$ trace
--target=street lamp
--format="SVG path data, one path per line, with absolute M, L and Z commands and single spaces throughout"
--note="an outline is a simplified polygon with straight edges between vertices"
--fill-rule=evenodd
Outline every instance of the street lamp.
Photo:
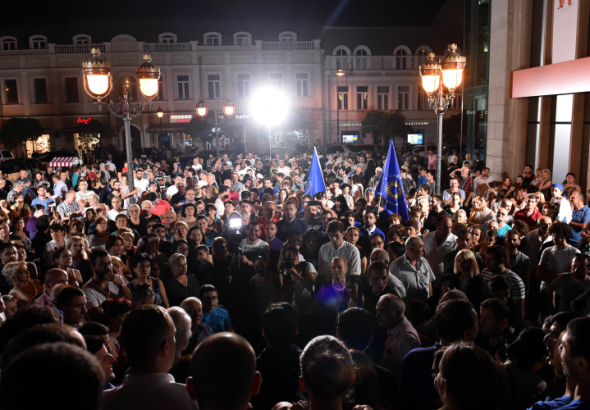
M 286 118 L 289 107 L 289 101 L 286 95 L 274 87 L 264 87 L 257 90 L 252 97 L 251 104 L 251 110 L 254 117 L 257 121 L 267 126 L 269 130 L 269 157 L 272 162 L 272 140 L 271 127 L 282 123 Z
M 339 129 L 340 125 L 339 120 L 339 116 L 340 106 L 343 102 L 340 100 L 339 89 L 338 81 L 340 77 L 344 76 L 345 74 L 344 70 L 340 67 L 340 63 L 338 63 L 338 68 L 336 72 L 337 86 L 337 137 L 337 141 L 335 142 L 339 143 L 340 141 L 340 133 Z
M 222 125 L 226 121 L 234 116 L 235 112 L 235 108 L 233 104 L 230 99 L 227 99 L 223 107 L 223 112 L 219 114 L 217 110 L 213 111 L 214 115 L 214 119 L 212 123 L 208 117 L 207 119 L 208 109 L 206 103 L 201 99 L 197 104 L 196 109 L 196 113 L 199 117 L 215 127 L 215 138 L 217 154 L 219 158 L 219 149 L 218 130 L 218 126 Z M 221 117 L 221 120 L 218 118 Z
M 457 44 L 452 44 L 448 46 L 448 53 L 443 59 L 441 64 L 435 61 L 435 54 L 430 52 L 428 61 L 419 68 L 422 79 L 422 85 L 424 90 L 428 96 L 429 104 L 437 116 L 438 139 L 437 152 L 436 193 L 440 195 L 441 191 L 442 155 L 442 143 L 443 117 L 450 104 L 454 101 L 456 88 L 461 84 L 463 71 L 466 64 L 466 58 L 459 55 L 457 51 Z M 443 85 L 448 89 L 448 93 L 445 94 L 441 85 L 441 76 Z
M 163 111 L 160 106 L 157 111 L 157 117 L 159 118 L 160 126 L 160 133 L 159 138 L 161 138 L 161 137 L 163 133 L 162 126 Z M 160 140 L 158 142 L 158 147 L 160 144 Z
M 144 63 L 136 71 L 139 84 L 139 92 L 146 99 L 148 103 L 134 102 L 129 100 L 129 84 L 124 85 L 123 100 L 118 102 L 107 102 L 103 101 L 111 91 L 113 86 L 111 71 L 111 64 L 100 56 L 100 50 L 93 48 L 91 52 L 93 57 L 82 63 L 84 83 L 84 87 L 89 96 L 95 99 L 100 112 L 104 104 L 112 115 L 124 121 L 125 127 L 125 147 L 127 155 L 129 188 L 130 192 L 134 190 L 133 161 L 131 146 L 131 139 L 130 124 L 131 120 L 141 114 L 145 104 L 151 111 L 152 103 L 158 92 L 158 81 L 160 77 L 160 69 L 154 66 L 149 55 L 144 55 Z M 134 196 L 130 196 L 130 204 L 135 202 Z

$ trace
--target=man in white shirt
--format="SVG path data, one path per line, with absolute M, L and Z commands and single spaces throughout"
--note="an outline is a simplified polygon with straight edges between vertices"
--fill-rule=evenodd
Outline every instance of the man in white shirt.
M 202 170 L 202 166 L 199 161 L 199 158 L 194 158 L 192 168 L 196 171 Z
M 423 240 L 425 248 L 425 256 L 435 276 L 436 280 L 433 286 L 439 288 L 441 279 L 444 274 L 444 259 L 445 255 L 457 249 L 457 236 L 451 233 L 452 227 L 452 222 L 450 217 L 446 215 L 441 215 L 436 218 L 436 230 L 423 236 Z
M 356 275 L 360 275 L 360 252 L 354 245 L 344 241 L 344 225 L 339 221 L 331 221 L 328 225 L 326 234 L 329 238 L 330 242 L 321 246 L 318 257 L 318 274 L 325 276 L 325 283 L 331 283 L 332 279 L 331 270 L 331 264 L 334 257 L 342 257 L 346 262 L 348 266 L 348 276 Z M 317 285 L 321 286 L 322 282 Z
M 76 202 L 83 208 L 87 207 L 89 205 L 88 201 L 89 197 L 93 192 L 87 191 L 88 183 L 85 179 L 79 179 L 78 184 L 79 191 L 76 194 Z
M 115 173 L 116 175 L 117 171 L 115 164 L 109 159 L 105 164 L 107 167 L 111 167 L 106 169 L 108 170 L 106 171 L 110 171 Z
M 285 162 L 282 160 L 279 161 L 279 166 L 277 170 L 277 172 L 283 173 L 285 176 L 289 176 L 290 174 L 291 168 L 285 166 Z
M 137 196 L 137 198 L 141 198 L 141 196 L 143 192 L 148 190 L 149 185 L 149 181 L 148 180 L 143 178 L 143 170 L 140 168 L 135 171 L 136 177 L 134 180 L 135 187 L 138 191 Z
M 486 167 L 483 169 L 482 174 L 478 177 L 474 179 L 473 183 L 473 187 L 474 195 L 480 195 L 487 191 L 489 187 L 490 182 L 494 181 L 494 178 L 490 177 L 490 169 Z
M 392 262 L 389 268 L 391 274 L 400 279 L 406 289 L 406 297 L 404 301 L 407 304 L 414 300 L 419 300 L 426 301 L 432 294 L 432 282 L 436 279 L 426 258 L 422 257 L 424 250 L 424 244 L 420 238 L 416 237 L 411 237 L 405 242 L 406 254 Z
M 170 316 L 163 307 L 152 305 L 144 305 L 135 309 L 128 314 L 121 329 L 120 342 L 126 353 L 130 364 L 130 372 L 125 383 L 117 388 L 105 391 L 103 398 L 103 410 L 128 410 L 133 409 L 152 410 L 160 410 L 166 408 L 178 410 L 196 410 L 197 406 L 188 395 L 184 384 L 176 383 L 173 376 L 168 373 L 174 363 L 176 353 L 175 326 Z

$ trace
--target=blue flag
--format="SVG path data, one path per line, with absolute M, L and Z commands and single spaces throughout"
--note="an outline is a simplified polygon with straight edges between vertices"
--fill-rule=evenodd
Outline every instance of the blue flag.
M 405 198 L 405 194 L 399 166 L 393 143 L 390 139 L 388 155 L 385 163 L 381 177 L 375 189 L 375 195 L 381 195 L 387 199 L 384 209 L 398 215 L 405 221 L 409 219 L 408 209 Z
M 314 151 L 312 161 L 310 168 L 306 186 L 305 193 L 310 195 L 313 197 L 316 193 L 326 191 L 326 187 L 324 179 L 319 161 L 315 147 L 314 146 Z

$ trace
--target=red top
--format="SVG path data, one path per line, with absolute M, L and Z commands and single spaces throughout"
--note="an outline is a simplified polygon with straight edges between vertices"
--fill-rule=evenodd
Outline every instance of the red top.
M 538 221 L 543 215 L 537 210 L 536 210 L 529 216 L 527 215 L 527 211 L 525 210 L 521 210 L 517 212 L 516 212 L 514 216 L 514 220 L 521 220 L 527 223 L 530 228 L 535 228 L 537 225 Z

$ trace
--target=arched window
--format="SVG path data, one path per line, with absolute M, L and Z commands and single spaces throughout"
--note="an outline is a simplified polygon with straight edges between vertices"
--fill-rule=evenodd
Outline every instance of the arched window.
M 371 55 L 370 50 L 365 46 L 360 46 L 355 49 L 354 53 L 355 57 L 355 69 L 360 70 L 366 70 L 370 68 L 368 62 L 368 56 Z
M 417 48 L 416 53 L 415 53 L 418 58 L 418 64 L 421 65 L 425 63 L 428 59 L 428 53 L 429 55 L 432 51 L 432 50 L 429 46 L 423 45 Z
M 404 70 L 410 68 L 410 64 L 408 62 L 408 57 L 411 53 L 409 49 L 405 46 L 398 46 L 394 51 L 394 55 L 396 58 L 396 69 L 400 69 Z
M 282 42 L 293 42 L 297 41 L 297 34 L 294 32 L 286 31 L 288 32 L 283 32 L 279 34 L 279 41 Z
M 221 46 L 222 44 L 222 37 L 220 33 L 212 32 L 204 34 L 204 45 L 209 46 Z
M 349 48 L 345 46 L 339 46 L 334 50 L 333 55 L 336 56 L 336 69 L 340 68 L 344 70 L 348 69 L 348 57 L 351 53 Z
M 81 34 L 80 34 L 73 37 L 73 44 L 78 45 L 91 44 L 91 38 L 89 35 Z
M 177 38 L 176 34 L 170 33 L 163 33 L 158 36 L 158 38 L 160 43 L 175 43 L 177 42 Z
M 252 44 L 251 35 L 248 33 L 244 32 L 234 33 L 234 44 L 237 46 L 248 46 Z
M 47 47 L 47 39 L 45 36 L 37 35 L 29 38 L 29 44 L 31 49 L 46 49 Z
M 17 41 L 15 37 L 6 36 L 0 38 L 1 49 L 4 50 L 16 50 L 17 48 Z

